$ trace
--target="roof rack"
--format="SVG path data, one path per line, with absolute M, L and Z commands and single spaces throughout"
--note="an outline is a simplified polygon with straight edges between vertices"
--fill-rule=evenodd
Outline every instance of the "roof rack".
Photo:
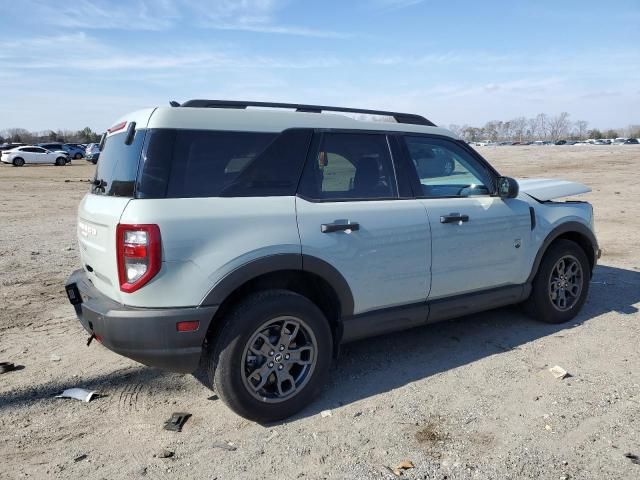
M 316 105 L 266 102 L 244 101 L 195 99 L 184 102 L 181 105 L 174 101 L 170 102 L 171 106 L 178 107 L 215 108 L 245 109 L 249 107 L 285 108 L 294 109 L 298 112 L 302 112 L 321 113 L 322 111 L 337 112 L 342 112 L 375 115 L 388 116 L 392 117 L 399 123 L 432 126 L 436 126 L 434 123 L 422 116 L 415 114 L 354 108 L 336 107 Z

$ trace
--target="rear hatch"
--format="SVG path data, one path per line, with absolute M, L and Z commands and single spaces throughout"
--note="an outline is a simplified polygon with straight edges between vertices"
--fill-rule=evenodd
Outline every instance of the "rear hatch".
M 116 252 L 116 229 L 126 205 L 133 198 L 138 167 L 144 141 L 145 129 L 130 129 L 131 122 L 125 122 L 124 126 L 117 124 L 118 130 L 108 132 L 89 192 L 79 205 L 77 230 L 82 266 L 95 286 L 99 291 L 115 301 L 121 301 Z M 129 134 L 130 142 L 126 141 Z

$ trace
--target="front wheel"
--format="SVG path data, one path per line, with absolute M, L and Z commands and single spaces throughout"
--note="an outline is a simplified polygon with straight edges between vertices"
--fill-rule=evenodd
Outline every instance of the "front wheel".
M 74 156 L 74 159 L 78 160 L 82 158 L 82 154 L 78 152 L 78 154 L 77 152 Z
M 589 262 L 585 253 L 580 246 L 571 241 L 562 239 L 551 244 L 544 256 L 533 282 L 531 295 L 523 304 L 526 313 L 535 318 L 544 322 L 554 324 L 567 322 L 575 317 L 586 300 L 591 275 Z
M 317 306 L 305 297 L 286 290 L 271 290 L 253 294 L 237 306 L 222 320 L 224 324 L 217 341 L 209 353 L 208 364 L 208 376 L 222 400 L 238 414 L 252 420 L 270 422 L 289 417 L 302 409 L 316 397 L 325 381 L 332 358 L 332 336 L 327 320 Z

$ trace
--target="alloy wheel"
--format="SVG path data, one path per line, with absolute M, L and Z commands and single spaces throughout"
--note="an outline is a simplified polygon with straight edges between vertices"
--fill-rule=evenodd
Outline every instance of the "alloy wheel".
M 572 308 L 578 300 L 582 292 L 584 277 L 581 264 L 573 255 L 565 255 L 556 262 L 551 272 L 548 291 L 551 302 L 555 309 L 562 311 L 566 311 Z
M 290 316 L 283 316 L 269 320 L 257 329 L 250 338 L 245 347 L 242 359 L 242 378 L 247 391 L 255 398 L 268 403 L 279 403 L 291 398 L 301 391 L 311 378 L 315 367 L 317 356 L 317 342 L 313 331 L 302 319 Z

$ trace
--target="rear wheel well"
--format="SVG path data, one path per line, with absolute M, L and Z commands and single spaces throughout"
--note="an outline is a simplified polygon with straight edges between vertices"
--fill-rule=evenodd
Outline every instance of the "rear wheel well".
M 296 270 L 282 270 L 264 274 L 249 280 L 230 293 L 220 305 L 211 322 L 205 340 L 206 344 L 216 339 L 221 328 L 226 314 L 249 295 L 256 292 L 274 289 L 282 289 L 292 291 L 309 299 L 322 311 L 329 323 L 334 341 L 334 353 L 338 351 L 338 346 L 342 332 L 340 320 L 341 305 L 337 294 L 328 282 L 318 275 L 309 272 Z

